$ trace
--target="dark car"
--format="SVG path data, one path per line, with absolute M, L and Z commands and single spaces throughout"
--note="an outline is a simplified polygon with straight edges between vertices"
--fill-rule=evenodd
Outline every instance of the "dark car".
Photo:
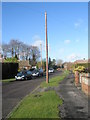
M 32 76 L 35 77 L 39 76 L 40 74 L 38 69 L 34 69 L 32 72 Z
M 33 72 L 35 69 L 36 68 L 33 68 L 29 69 L 29 71 Z
M 24 70 L 26 71 L 22 71 L 17 74 L 17 76 L 15 76 L 16 80 L 23 80 L 32 79 L 32 73 L 30 71 Z

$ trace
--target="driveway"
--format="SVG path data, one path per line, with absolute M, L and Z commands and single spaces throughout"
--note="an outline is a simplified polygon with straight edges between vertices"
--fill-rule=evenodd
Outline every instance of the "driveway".
M 63 100 L 63 105 L 61 106 L 59 106 L 60 111 L 59 115 L 66 120 L 68 119 L 66 118 L 72 118 L 70 119 L 75 118 L 76 118 L 76 120 L 79 118 L 83 118 L 87 120 L 88 116 L 89 116 L 88 113 L 88 98 L 81 90 L 76 88 L 74 84 L 74 76 L 75 75 L 71 74 L 60 83 L 58 88 L 57 93 Z
M 15 81 L 10 83 L 4 84 L 3 83 L 2 90 L 2 114 L 3 118 L 7 118 L 6 117 L 18 103 L 19 102 L 27 95 L 33 91 L 38 85 L 45 80 L 45 76 L 43 77 L 41 77 L 30 80 L 24 81 Z M 51 78 L 53 77 L 61 74 L 62 73 L 58 71 L 54 72 L 56 73 L 50 74 L 50 78 Z

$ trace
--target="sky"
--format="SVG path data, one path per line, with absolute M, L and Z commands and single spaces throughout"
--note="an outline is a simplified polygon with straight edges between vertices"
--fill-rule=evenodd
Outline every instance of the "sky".
M 64 61 L 74 61 L 79 59 L 88 58 L 88 3 L 86 2 L 78 2 L 74 3 L 68 2 L 51 2 L 49 3 L 41 2 L 35 3 L 37 2 L 32 3 L 34 2 L 17 2 L 13 3 L 7 2 L 9 3 L 2 3 L 2 43 L 7 43 L 12 39 L 20 40 L 29 45 L 34 45 L 39 47 L 40 49 L 40 43 L 42 43 L 42 54 L 43 60 L 46 56 L 45 45 L 45 10 L 47 13 L 47 23 L 48 35 L 49 57 L 57 59 L 61 59 Z

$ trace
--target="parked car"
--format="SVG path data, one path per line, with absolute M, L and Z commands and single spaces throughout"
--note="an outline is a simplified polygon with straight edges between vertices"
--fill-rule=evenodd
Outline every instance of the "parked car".
M 32 79 L 32 73 L 29 71 L 25 70 L 20 72 L 16 75 L 18 76 L 15 76 L 15 79 L 18 80 L 23 80 Z
M 54 71 L 54 69 L 53 68 L 49 68 L 48 72 L 51 73 L 55 72 Z
M 33 68 L 29 69 L 29 71 L 33 72 L 35 69 L 36 68 Z
M 32 76 L 35 77 L 39 76 L 40 74 L 38 69 L 34 69 L 32 72 Z

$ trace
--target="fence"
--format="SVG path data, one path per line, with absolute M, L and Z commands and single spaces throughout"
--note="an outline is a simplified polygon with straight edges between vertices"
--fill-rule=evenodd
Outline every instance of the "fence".
M 2 79 L 6 79 L 15 77 L 16 73 L 17 75 L 18 69 L 18 63 L 1 63 L 0 64 L 2 64 Z

